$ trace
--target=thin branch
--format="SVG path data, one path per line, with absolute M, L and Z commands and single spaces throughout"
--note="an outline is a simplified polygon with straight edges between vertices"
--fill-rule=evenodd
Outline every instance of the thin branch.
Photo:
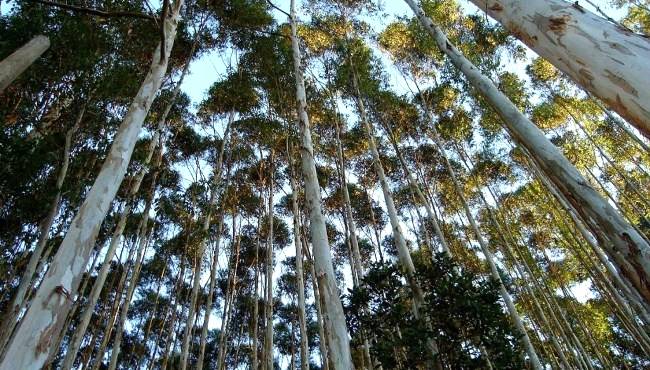
M 90 8 L 82 7 L 60 3 L 44 0 L 27 0 L 27 1 L 41 4 L 56 7 L 67 10 L 89 14 L 107 18 L 112 17 L 116 17 L 137 18 L 150 20 L 157 21 L 157 18 L 154 16 L 137 12 L 133 12 L 121 11 L 111 12 Z
M 278 7 L 269 0 L 267 0 L 267 3 L 273 8 L 277 10 L 287 16 L 287 17 L 291 18 L 291 15 L 280 8 Z

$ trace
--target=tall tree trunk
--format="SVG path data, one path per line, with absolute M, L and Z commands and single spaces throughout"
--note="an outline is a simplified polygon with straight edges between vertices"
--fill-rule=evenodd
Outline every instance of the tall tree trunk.
M 211 264 L 209 286 L 209 290 L 206 305 L 201 334 L 199 354 L 196 368 L 202 370 L 204 360 L 210 317 L 212 313 L 212 309 L 214 298 L 214 290 L 216 289 L 217 277 L 216 275 L 218 266 L 219 256 L 219 248 L 223 226 L 224 216 L 223 211 L 220 212 L 218 223 L 217 230 L 217 236 L 215 242 L 215 247 Z
M 255 249 L 255 272 L 254 295 L 253 293 L 254 301 L 252 327 L 253 325 L 252 336 L 253 340 L 252 347 L 252 355 L 251 370 L 259 370 L 258 355 L 258 342 L 259 338 L 258 331 L 259 323 L 258 325 L 259 317 L 259 283 L 260 277 L 259 254 L 259 249 L 261 241 L 259 234 L 261 220 L 258 216 L 257 225 L 257 230 L 258 230 Z
M 113 233 L 109 247 L 105 254 L 104 261 L 96 278 L 89 296 L 86 309 L 81 316 L 66 350 L 66 354 L 61 369 L 66 370 L 71 369 L 84 336 L 93 314 L 95 306 L 103 288 L 111 266 L 111 262 L 119 245 L 126 225 L 127 219 L 131 212 L 132 202 L 138 192 L 146 173 L 146 167 L 150 162 L 156 148 L 161 140 L 160 138 L 164 120 L 160 121 L 157 132 L 154 135 L 150 144 L 148 154 L 144 162 L 145 168 L 142 168 L 137 175 L 129 191 L 129 199 L 121 213 L 119 220 Z M 155 184 L 159 172 L 158 167 L 162 158 L 162 146 L 153 166 L 157 169 L 154 171 L 152 183 Z M 149 199 L 153 199 L 154 184 L 150 190 Z
M 303 261 L 300 225 L 300 219 L 298 203 L 298 191 L 295 180 L 293 170 L 292 160 L 290 158 L 289 163 L 291 171 L 290 182 L 292 193 L 292 203 L 294 234 L 294 241 L 295 249 L 298 302 L 298 315 L 300 332 L 301 364 L 301 370 L 309 370 L 309 357 L 308 334 L 306 324 L 305 295 L 304 292 L 304 278 Z
M 142 264 L 144 259 L 146 250 L 154 232 L 155 225 L 152 225 L 150 234 L 147 236 L 147 222 L 149 218 L 149 207 L 146 207 L 143 213 L 144 220 L 139 238 L 138 250 L 136 256 L 136 262 L 132 270 L 132 275 L 123 304 L 121 306 L 121 310 L 116 331 L 108 369 L 111 370 L 115 370 L 117 365 L 121 350 L 121 342 L 128 313 L 135 289 L 138 283 Z
M 329 333 L 328 342 L 331 348 L 332 368 L 336 370 L 343 369 L 353 369 L 347 326 L 336 282 L 326 229 L 326 225 L 321 206 L 321 196 L 316 171 L 309 118 L 306 109 L 307 104 L 303 73 L 301 66 L 302 60 L 297 33 L 297 21 L 295 11 L 295 0 L 291 0 L 291 38 L 293 55 L 294 69 L 301 141 L 301 150 L 302 168 L 305 184 L 306 207 L 310 218 L 310 231 L 313 250 L 313 257 L 318 276 L 323 284 L 322 289 L 323 310 L 331 323 L 332 329 Z
M 27 294 L 32 285 L 37 268 L 42 259 L 48 256 L 43 254 L 49 239 L 50 233 L 54 220 L 60 209 L 61 204 L 61 189 L 66 178 L 69 165 L 72 142 L 72 138 L 78 129 L 85 114 L 87 102 L 82 105 L 74 124 L 66 133 L 62 161 L 55 186 L 56 194 L 50 206 L 50 210 L 39 226 L 39 238 L 35 248 L 30 257 L 26 268 L 20 281 L 18 288 L 12 301 L 9 306 L 7 313 L 3 315 L 2 324 L 0 327 L 0 354 L 4 350 L 17 324 L 18 314 L 27 306 Z
M 0 365 L 0 370 L 12 370 L 17 369 L 36 370 L 41 368 L 52 350 L 51 344 L 58 335 L 69 311 L 83 272 L 87 266 L 90 254 L 103 221 L 123 179 L 145 117 L 159 89 L 167 67 L 170 52 L 173 47 L 180 10 L 183 0 L 177 0 L 170 18 L 164 20 L 166 56 L 160 60 L 160 45 L 156 48 L 151 67 L 116 135 L 105 163 L 77 214 L 71 222 L 70 227 L 55 256 L 14 338 L 10 343 Z
M 413 294 L 413 309 L 415 317 L 420 317 L 420 308 L 424 303 L 423 293 L 419 285 L 415 279 L 415 267 L 413 262 L 402 230 L 399 221 L 396 208 L 388 182 L 385 175 L 375 140 L 374 131 L 368 119 L 363 101 L 358 84 L 358 78 L 356 73 L 353 69 L 352 81 L 353 87 L 361 122 L 364 126 L 367 135 L 374 167 L 380 183 L 392 230 L 393 237 L 398 253 L 398 259 L 403 271 L 406 275 Z M 438 349 L 437 345 L 433 339 L 429 338 L 427 342 L 428 349 L 433 360 L 432 365 L 441 369 L 442 365 L 438 357 Z
M 48 37 L 41 35 L 33 37 L 29 42 L 0 62 L 0 94 L 23 72 L 50 47 L 50 41 Z
M 314 304 L 316 308 L 316 315 L 319 334 L 319 348 L 321 359 L 321 368 L 324 370 L 329 370 L 329 359 L 327 341 L 325 333 L 325 318 L 323 317 L 322 306 L 322 302 L 320 294 L 320 290 L 318 286 L 318 282 L 314 266 L 315 264 L 312 257 L 309 264 L 312 281 L 312 288 L 314 296 Z M 303 247 L 306 252 L 307 250 L 307 243 L 303 239 Z
M 650 92 L 647 88 L 650 84 L 650 69 L 646 63 L 650 58 L 650 43 L 648 39 L 614 24 L 588 11 L 578 4 L 560 0 L 470 0 L 477 6 L 502 24 L 529 47 L 566 74 L 583 88 L 606 102 L 610 107 L 636 127 L 644 135 L 650 139 Z
M 621 214 L 617 211 L 591 187 L 581 174 L 526 116 L 520 112 L 506 96 L 500 92 L 491 80 L 485 76 L 451 44 L 440 28 L 436 26 L 412 0 L 405 0 L 434 39 L 439 48 L 466 77 L 471 84 L 482 94 L 499 114 L 513 138 L 531 152 L 543 171 L 580 213 L 582 219 L 588 224 L 601 231 L 597 237 L 610 239 L 616 252 L 611 256 L 623 273 L 635 286 L 645 300 L 650 302 L 650 246 L 643 236 L 628 223 Z
M 391 128 L 390 127 L 388 122 L 382 122 L 388 134 L 388 137 L 396 153 L 398 159 L 406 175 L 410 185 L 415 192 L 419 200 L 424 206 L 428 217 L 434 227 L 434 231 L 439 240 L 443 252 L 450 256 L 451 256 L 451 252 L 440 227 L 440 225 L 430 203 L 425 196 L 416 178 L 406 163 L 402 155 L 401 151 Z
M 274 234 L 273 230 L 274 224 L 273 199 L 274 183 L 275 179 L 274 172 L 275 169 L 273 164 L 274 158 L 273 150 L 271 150 L 268 161 L 270 165 L 269 188 L 268 211 L 267 238 L 266 247 L 267 249 L 265 275 L 266 279 L 265 310 L 264 308 L 266 325 L 265 330 L 264 350 L 265 356 L 265 369 L 269 370 L 273 370 L 273 282 L 273 240 Z
M 223 159 L 229 131 L 235 116 L 235 112 L 233 110 L 229 115 L 228 122 L 224 132 L 218 156 L 217 163 L 215 164 L 213 182 L 210 187 L 211 193 L 208 208 L 204 217 L 201 232 L 203 239 L 199 244 L 197 255 L 196 272 L 194 276 L 188 316 L 183 339 L 180 368 L 182 370 L 186 370 L 192 326 L 192 322 L 195 315 L 198 294 L 200 285 L 202 261 L 205 250 L 207 234 L 211 223 L 212 213 L 216 207 L 217 195 L 221 182 L 221 178 L 223 170 Z

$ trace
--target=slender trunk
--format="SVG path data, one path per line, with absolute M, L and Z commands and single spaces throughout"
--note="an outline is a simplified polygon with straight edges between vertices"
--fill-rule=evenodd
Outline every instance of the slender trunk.
M 314 266 L 314 262 L 313 259 L 309 265 L 310 269 L 310 273 L 312 280 L 312 288 L 314 296 L 314 304 L 316 308 L 316 314 L 319 333 L 319 347 L 321 359 L 321 368 L 324 370 L 329 370 L 329 359 L 326 341 L 324 317 L 322 311 L 322 303 L 320 295 L 320 290 L 318 286 L 318 282 Z M 304 247 L 306 251 L 306 242 Z
M 308 336 L 306 324 L 305 296 L 304 291 L 304 276 L 303 265 L 302 244 L 300 238 L 301 233 L 300 230 L 298 199 L 297 188 L 293 173 L 293 167 L 290 160 L 290 165 L 291 171 L 290 182 L 292 193 L 292 203 L 294 234 L 294 242 L 296 254 L 296 267 L 298 302 L 298 315 L 300 332 L 301 356 L 301 370 L 309 370 L 309 357 Z
M 295 0 L 291 0 L 291 38 L 293 54 L 294 69 L 301 141 L 302 168 L 305 184 L 306 206 L 310 219 L 310 231 L 313 248 L 313 257 L 318 276 L 323 285 L 322 290 L 323 310 L 331 323 L 332 329 L 329 333 L 328 342 L 331 348 L 332 368 L 336 370 L 343 369 L 348 370 L 354 368 L 351 355 L 348 331 L 335 277 L 326 229 L 326 225 L 321 208 L 321 196 L 316 171 L 309 119 L 306 108 L 307 104 L 303 73 L 301 66 L 302 60 L 297 33 L 297 21 L 295 13 Z
M 190 339 L 193 325 L 192 324 L 193 317 L 195 316 L 196 307 L 200 284 L 202 263 L 206 242 L 206 238 L 211 222 L 213 209 L 216 207 L 217 195 L 218 190 L 221 180 L 224 153 L 231 124 L 234 120 L 235 115 L 234 111 L 229 114 L 227 126 L 226 126 L 219 153 L 217 162 L 215 165 L 213 182 L 210 189 L 211 193 L 208 208 L 204 217 L 201 232 L 203 236 L 203 240 L 199 243 L 199 247 L 197 253 L 197 262 L 195 266 L 195 271 L 193 282 L 187 321 L 183 338 L 183 343 L 182 347 L 180 369 L 186 370 L 189 350 Z
M 216 276 L 219 258 L 219 248 L 223 226 L 223 221 L 224 215 L 222 210 L 219 216 L 217 230 L 217 237 L 215 243 L 215 248 L 211 264 L 209 288 L 202 328 L 200 342 L 200 349 L 196 367 L 198 370 L 202 370 L 205 355 L 205 351 L 209 326 L 209 320 L 212 313 L 212 309 L 214 297 L 214 291 L 216 288 Z
M 26 268 L 20 281 L 18 288 L 6 314 L 3 317 L 2 324 L 0 327 L 0 353 L 4 350 L 17 324 L 17 318 L 19 314 L 27 305 L 27 293 L 32 286 L 33 280 L 41 259 L 48 256 L 43 253 L 49 240 L 50 233 L 55 217 L 59 213 L 61 197 L 61 189 L 66 178 L 69 165 L 72 142 L 72 138 L 78 129 L 85 114 L 86 106 L 84 102 L 79 112 L 73 126 L 66 132 L 62 162 L 57 178 L 56 185 L 56 194 L 50 206 L 50 210 L 45 218 L 39 225 L 39 238 L 35 248 L 30 257 Z
M 420 186 L 416 178 L 404 160 L 399 147 L 398 143 L 397 143 L 392 130 L 387 122 L 384 125 L 387 131 L 389 139 L 395 151 L 401 165 L 406 174 L 409 184 L 415 192 L 420 202 L 424 205 L 427 215 L 433 226 L 442 248 L 443 252 L 450 256 L 451 256 L 451 252 L 443 234 L 436 216 L 430 204 L 422 191 Z
M 579 85 L 604 101 L 614 110 L 632 124 L 646 137 L 650 138 L 650 93 L 647 88 L 650 83 L 650 70 L 646 64 L 650 58 L 650 43 L 647 38 L 620 27 L 590 12 L 581 6 L 562 0 L 472 0 L 472 2 L 502 24 L 529 47 L 565 73 Z
M 449 57 L 451 62 L 463 73 L 471 84 L 484 96 L 498 113 L 512 136 L 532 153 L 547 176 L 570 201 L 579 212 L 585 222 L 602 231 L 599 237 L 610 239 L 615 249 L 615 254 L 611 256 L 626 277 L 631 281 L 646 301 L 650 301 L 650 247 L 641 234 L 626 221 L 621 214 L 617 211 L 591 187 L 580 173 L 526 116 L 521 113 L 503 93 L 451 44 L 440 28 L 436 26 L 412 0 L 405 0 L 434 39 L 441 51 Z
M 273 238 L 274 234 L 273 230 L 274 224 L 273 199 L 274 183 L 275 182 L 273 159 L 274 161 L 273 149 L 269 156 L 270 170 L 269 180 L 268 221 L 267 238 L 266 249 L 267 247 L 266 260 L 266 264 L 265 275 L 266 279 L 265 312 L 266 323 L 264 344 L 265 362 L 265 368 L 268 370 L 273 370 L 273 283 Z
M 257 234 L 255 250 L 255 274 L 254 293 L 253 322 L 252 324 L 253 328 L 252 339 L 253 337 L 252 352 L 251 370 L 259 370 L 258 355 L 258 342 L 259 298 L 259 285 L 260 275 L 259 256 L 260 238 L 259 234 L 260 226 L 260 218 L 258 218 L 257 227 L 258 232 Z
M 29 42 L 0 62 L 0 94 L 19 76 L 45 52 L 50 46 L 50 41 L 48 37 L 42 35 L 38 35 L 31 39 Z
M 385 175 L 375 140 L 374 132 L 367 117 L 363 101 L 358 85 L 357 73 L 353 71 L 352 81 L 358 109 L 361 121 L 364 126 L 367 136 L 375 170 L 378 176 L 392 229 L 392 234 L 398 253 L 399 262 L 406 276 L 414 296 L 413 305 L 414 314 L 416 318 L 420 316 L 420 308 L 424 303 L 423 293 L 419 285 L 415 279 L 415 267 L 398 219 L 396 208 L 388 182 Z M 432 364 L 437 368 L 442 368 L 438 355 L 438 347 L 434 340 L 429 338 L 426 342 L 433 361 Z
M 139 280 L 141 268 L 145 253 L 153 234 L 154 230 L 154 226 L 151 227 L 151 231 L 149 236 L 147 236 L 147 221 L 149 217 L 149 207 L 146 207 L 143 216 L 146 219 L 143 223 L 141 233 L 139 237 L 139 242 L 138 251 L 136 255 L 136 263 L 133 268 L 132 273 L 131 280 L 129 284 L 124 302 L 121 307 L 121 311 L 116 331 L 108 369 L 111 370 L 115 370 L 117 365 L 121 350 L 121 342 L 123 335 L 124 327 L 132 298 Z
M 74 219 L 51 264 L 48 272 L 42 282 L 25 317 L 0 364 L 0 370 L 11 370 L 15 369 L 36 370 L 41 368 L 52 350 L 52 339 L 57 337 L 68 314 L 82 274 L 88 263 L 89 257 L 102 223 L 123 179 L 145 117 L 162 82 L 176 34 L 176 27 L 183 0 L 177 0 L 171 17 L 164 20 L 166 54 L 162 61 L 159 57 L 161 44 L 156 49 L 150 70 L 119 128 L 106 160 L 92 187 Z
M 544 369 L 539 359 L 510 295 L 504 285 L 497 267 L 492 253 L 489 248 L 487 241 L 485 241 L 481 233 L 465 198 L 462 187 L 459 181 L 442 145 L 440 136 L 435 127 L 433 125 L 430 130 L 432 139 L 440 155 L 451 178 L 456 192 L 460 199 L 466 216 L 473 232 L 474 233 L 489 266 L 492 278 L 498 283 L 500 292 L 516 328 L 520 335 L 525 347 L 526 351 L 530 358 L 533 367 L 538 370 Z

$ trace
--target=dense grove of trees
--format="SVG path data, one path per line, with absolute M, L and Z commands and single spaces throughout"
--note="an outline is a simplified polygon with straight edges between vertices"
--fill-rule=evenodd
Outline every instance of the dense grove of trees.
M 650 0 L 424 0 L 386 1 L 356 0 L 251 0 L 75 1 L 17 0 L 2 5 L 0 32 L 0 369 L 255 369 L 637 369 L 650 367 Z M 197 102 L 192 65 L 219 59 L 221 68 L 197 77 L 214 82 Z M 401 8 L 407 16 L 393 17 L 387 9 Z

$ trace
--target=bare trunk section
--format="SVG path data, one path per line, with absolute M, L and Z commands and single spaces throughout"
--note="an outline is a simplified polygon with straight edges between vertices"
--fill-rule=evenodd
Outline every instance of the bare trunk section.
M 645 136 L 650 138 L 650 92 L 647 88 L 650 84 L 650 70 L 647 63 L 650 58 L 650 43 L 648 39 L 620 27 L 588 11 L 578 4 L 562 0 L 470 0 L 478 7 L 497 20 L 534 51 L 557 67 L 582 87 L 607 103 L 611 108 L 637 128 Z
M 122 304 L 114 341 L 108 368 L 110 370 L 115 370 L 118 362 L 121 350 L 121 342 L 123 335 L 125 325 L 132 298 L 139 280 L 139 276 L 147 247 L 153 234 L 155 225 L 152 225 L 150 235 L 147 236 L 147 226 L 149 218 L 149 212 L 152 200 L 150 200 L 143 213 L 143 219 L 141 223 L 141 227 L 135 264 L 132 270 L 131 278 L 123 304 Z
M 492 279 L 498 283 L 500 292 L 515 326 L 521 337 L 534 369 L 539 370 L 544 369 L 534 348 L 510 295 L 504 285 L 497 267 L 492 253 L 489 248 L 487 241 L 484 239 L 466 200 L 463 189 L 447 156 L 442 145 L 441 139 L 434 125 L 432 125 L 430 130 L 432 139 L 436 147 L 442 158 L 457 193 L 461 201 L 465 215 L 478 242 L 485 257 L 491 272 Z M 429 112 L 427 107 L 426 111 Z
M 273 206 L 273 195 L 275 178 L 274 173 L 275 169 L 273 163 L 274 157 L 272 149 L 269 158 L 270 167 L 268 208 L 267 241 L 266 246 L 267 250 L 266 257 L 266 267 L 265 272 L 266 282 L 265 307 L 264 311 L 266 324 L 265 331 L 264 347 L 265 369 L 269 370 L 273 370 L 273 340 L 274 334 L 273 329 L 273 269 L 274 265 L 273 258 L 274 217 Z
M 122 237 L 128 217 L 131 212 L 132 202 L 139 190 L 145 175 L 147 174 L 146 166 L 150 163 L 156 149 L 160 145 L 159 153 L 155 161 L 154 167 L 156 167 L 153 177 L 153 182 L 155 185 L 158 172 L 158 167 L 162 158 L 162 142 L 161 135 L 166 117 L 164 114 L 160 121 L 156 132 L 150 142 L 147 155 L 143 164 L 145 167 L 140 170 L 135 179 L 129 192 L 129 199 L 121 213 L 119 220 L 113 233 L 109 247 L 105 254 L 104 261 L 96 278 L 90 293 L 85 310 L 79 320 L 74 333 L 66 350 L 66 354 L 62 366 L 62 370 L 69 370 L 71 369 L 92 316 L 96 304 L 103 288 L 110 269 L 111 263 Z M 152 199 L 154 188 L 150 189 L 149 199 Z M 173 98 L 169 105 L 173 104 Z
M 352 361 L 347 328 L 344 313 L 336 283 L 324 218 L 321 207 L 321 196 L 316 171 L 309 118 L 306 109 L 307 104 L 303 73 L 301 66 L 301 55 L 297 33 L 297 21 L 295 13 L 295 0 L 291 0 L 291 37 L 293 53 L 294 68 L 301 140 L 301 150 L 302 168 L 305 184 L 306 206 L 310 219 L 310 231 L 313 248 L 314 263 L 322 290 L 323 310 L 330 321 L 332 329 L 329 333 L 328 341 L 331 351 L 331 367 L 336 370 L 348 370 L 354 368 Z
M 300 225 L 300 216 L 298 204 L 298 191 L 294 177 L 292 161 L 290 160 L 289 165 L 291 169 L 290 183 L 292 192 L 292 203 L 294 234 L 294 241 L 296 253 L 296 267 L 298 302 L 298 313 L 300 333 L 301 363 L 301 370 L 309 370 L 309 357 L 308 334 L 306 324 L 305 295 L 304 290 L 304 276 L 303 261 Z
M 216 276 L 218 265 L 219 247 L 221 239 L 221 235 L 223 228 L 223 219 L 224 217 L 223 212 L 220 214 L 217 228 L 218 232 L 215 244 L 215 249 L 212 260 L 210 273 L 209 288 L 202 328 L 200 342 L 200 349 L 196 368 L 200 370 L 203 369 L 203 363 L 204 361 L 206 344 L 209 326 L 209 319 L 211 315 L 214 296 L 214 291 L 216 288 Z
M 526 116 L 521 113 L 504 94 L 500 92 L 490 79 L 485 76 L 451 44 L 440 28 L 436 26 L 412 0 L 405 0 L 434 39 L 441 51 L 448 56 L 450 60 L 466 77 L 469 82 L 486 98 L 501 117 L 504 124 L 514 139 L 530 151 L 546 175 L 566 197 L 580 214 L 582 219 L 594 229 L 600 230 L 598 237 L 609 240 L 613 245 L 610 255 L 622 272 L 633 284 L 646 301 L 650 302 L 650 245 L 596 190 L 592 188 L 581 174 Z
M 39 225 L 39 238 L 35 248 L 30 257 L 26 268 L 21 279 L 16 293 L 9 307 L 8 311 L 3 317 L 0 329 L 0 354 L 4 350 L 17 324 L 17 319 L 20 312 L 27 306 L 27 294 L 32 286 L 35 274 L 42 258 L 46 258 L 48 254 L 44 254 L 54 220 L 60 209 L 61 195 L 61 189 L 66 178 L 69 165 L 72 142 L 72 138 L 78 129 L 85 114 L 86 106 L 84 102 L 79 112 L 73 126 L 66 132 L 62 162 L 57 178 L 56 185 L 56 194 L 51 204 L 50 209 L 46 217 Z
M 211 193 L 207 212 L 204 218 L 201 231 L 204 239 L 200 242 L 197 254 L 197 260 L 193 282 L 187 321 L 185 328 L 183 339 L 180 368 L 182 370 L 186 370 L 189 350 L 190 339 L 192 330 L 200 284 L 203 257 L 205 250 L 206 242 L 205 238 L 207 235 L 210 225 L 213 211 L 216 206 L 217 194 L 221 179 L 224 153 L 228 134 L 236 113 L 230 112 L 227 125 L 225 129 L 216 165 L 215 165 L 213 182 L 211 185 Z
M 62 329 L 84 270 L 88 264 L 89 256 L 104 219 L 123 179 L 145 117 L 159 89 L 166 71 L 170 52 L 173 47 L 180 10 L 183 0 L 178 0 L 174 7 L 171 17 L 164 20 L 166 56 L 162 59 L 158 58 L 162 44 L 156 48 L 151 67 L 119 128 L 107 158 L 96 180 L 74 219 L 52 262 L 47 274 L 43 280 L 25 317 L 0 364 L 0 370 L 12 370 L 17 369 L 36 370 L 41 368 L 52 350 L 52 343 Z
M 42 35 L 38 35 L 32 39 L 26 44 L 3 60 L 0 64 L 0 93 L 2 93 L 13 81 L 42 55 L 50 46 L 50 41 L 48 37 Z

